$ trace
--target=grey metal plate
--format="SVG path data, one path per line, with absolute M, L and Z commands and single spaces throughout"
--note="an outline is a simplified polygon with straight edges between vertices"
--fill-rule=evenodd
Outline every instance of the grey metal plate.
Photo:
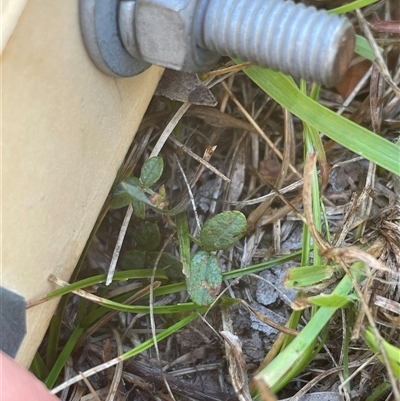
M 0 286 L 0 350 L 14 358 L 18 350 L 26 333 L 26 306 L 25 299 L 16 293 Z

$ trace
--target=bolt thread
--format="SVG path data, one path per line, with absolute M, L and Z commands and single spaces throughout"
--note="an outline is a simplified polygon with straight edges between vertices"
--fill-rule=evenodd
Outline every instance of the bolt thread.
M 249 61 L 254 64 L 280 71 L 291 75 L 296 78 L 303 78 L 329 87 L 339 82 L 346 70 L 353 54 L 355 39 L 354 30 L 351 24 L 346 18 L 320 10 L 290 1 L 274 0 L 232 0 L 228 2 L 219 0 L 208 0 L 203 12 L 204 17 L 200 30 L 199 46 L 203 47 L 220 54 Z

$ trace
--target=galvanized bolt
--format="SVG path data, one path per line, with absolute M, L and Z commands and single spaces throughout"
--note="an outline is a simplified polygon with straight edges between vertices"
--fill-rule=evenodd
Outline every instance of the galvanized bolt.
M 276 70 L 330 87 L 340 81 L 346 71 L 353 54 L 355 42 L 355 34 L 352 24 L 344 17 L 340 16 L 290 1 L 275 0 L 97 0 L 80 0 L 95 5 L 96 9 L 89 14 L 94 21 L 97 17 L 97 10 L 112 7 L 111 3 L 115 1 L 119 5 L 117 26 L 122 47 L 129 53 L 133 61 L 141 64 L 141 70 L 147 63 L 190 72 L 207 71 L 214 65 L 222 54 Z M 110 59 L 114 61 L 109 44 L 98 38 L 95 44 L 96 53 L 92 58 L 96 62 L 100 55 L 103 59 L 110 53 Z M 102 19 L 102 25 L 89 31 L 105 37 L 107 28 Z M 129 75 L 130 67 L 121 73 L 113 69 L 115 75 Z M 91 43 L 85 42 L 89 52 Z
M 298 78 L 303 78 L 308 81 L 313 81 L 329 87 L 339 82 L 346 71 L 353 54 L 355 42 L 354 28 L 348 20 L 323 10 L 319 11 L 312 7 L 307 7 L 303 4 L 296 4 L 291 1 L 273 0 L 233 0 L 228 2 L 217 0 L 208 0 L 204 6 L 202 21 L 198 23 L 199 40 L 198 45 L 221 54 L 242 59 L 261 66 L 284 72 Z

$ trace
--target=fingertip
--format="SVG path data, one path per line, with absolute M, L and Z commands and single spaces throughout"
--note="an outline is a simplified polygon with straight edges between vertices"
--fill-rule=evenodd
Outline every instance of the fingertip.
M 35 401 L 39 400 L 44 401 L 60 401 L 56 396 L 52 395 L 42 382 L 37 379 L 33 374 L 13 360 L 12 358 L 0 351 L 0 399 L 3 401 Z

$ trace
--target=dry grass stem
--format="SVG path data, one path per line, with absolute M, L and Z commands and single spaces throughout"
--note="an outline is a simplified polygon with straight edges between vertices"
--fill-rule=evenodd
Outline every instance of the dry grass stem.
M 339 391 L 343 391 L 343 390 L 348 383 L 352 380 L 359 374 L 370 364 L 375 360 L 376 360 L 376 355 L 373 355 L 368 358 L 368 359 L 358 366 L 356 370 L 350 375 L 346 378 L 346 379 L 339 387 Z
M 340 230 L 337 231 L 332 241 L 334 247 L 340 246 L 343 242 L 348 234 L 355 218 L 359 207 L 366 197 L 370 195 L 371 191 L 369 188 L 364 188 L 361 194 L 358 197 L 357 194 L 353 194 L 346 214 L 343 218 L 343 222 Z
M 179 150 L 181 150 L 186 153 L 211 171 L 218 176 L 223 180 L 230 183 L 230 179 L 223 174 L 217 169 L 210 164 L 207 160 L 199 156 L 195 153 L 191 151 L 188 147 L 180 143 L 175 137 L 171 136 L 170 135 L 169 140 L 179 147 Z M 216 147 L 213 147 L 213 151 L 214 151 Z
M 194 159 L 196 160 L 211 171 L 216 175 L 221 178 L 226 182 L 231 182 L 231 180 L 219 171 L 213 166 L 203 157 L 198 156 L 197 154 L 193 152 L 186 146 L 182 144 L 175 138 L 171 136 L 169 139 L 176 145 L 180 148 L 179 149 L 186 153 Z M 217 146 L 213 146 L 211 152 L 213 153 Z M 210 153 L 210 150 L 205 150 L 209 153 Z
M 193 211 L 195 215 L 196 224 L 199 231 L 201 228 L 201 226 L 197 212 L 196 207 L 195 201 L 193 195 L 191 188 L 191 186 L 181 165 L 179 161 L 178 157 L 176 157 L 177 164 L 179 169 L 180 170 L 185 183 L 189 198 L 192 205 Z
M 354 88 L 353 90 L 343 103 L 343 105 L 338 109 L 337 114 L 341 115 L 352 102 L 357 95 L 364 86 L 370 77 L 372 72 L 372 65 L 367 72 L 366 72 L 362 78 Z
M 387 310 L 400 316 L 400 303 L 394 301 L 386 298 L 376 294 L 374 302 L 376 306 L 381 307 Z
M 335 373 L 337 373 L 343 370 L 343 366 L 339 366 L 327 370 L 321 373 L 315 377 L 310 381 L 289 400 L 294 401 L 300 401 L 302 397 L 306 394 L 318 383 L 322 380 L 325 379 Z M 356 367 L 360 365 L 360 362 L 354 362 L 350 364 L 349 365 L 350 368 Z
M 271 193 L 252 199 L 241 201 L 227 201 L 226 203 L 233 206 L 237 206 L 238 208 L 242 208 L 246 206 L 249 206 L 258 204 L 276 197 L 278 195 L 274 192 L 271 192 Z M 297 181 L 279 190 L 279 193 L 283 195 L 284 194 L 294 191 L 302 187 L 304 182 L 303 179 L 298 181 Z
M 124 372 L 123 377 L 123 379 L 144 390 L 150 394 L 155 393 L 154 396 L 158 397 L 160 400 L 169 401 L 173 401 L 169 396 L 165 394 L 161 391 L 154 391 L 154 389 L 153 385 L 146 382 L 138 376 L 127 372 Z
M 232 381 L 232 384 L 234 388 L 239 401 L 252 401 L 248 385 L 248 377 L 245 358 L 243 354 L 241 341 L 238 337 L 229 331 L 225 330 L 220 332 L 225 340 L 226 349 L 226 353 L 229 364 L 229 369 Z
M 154 294 L 152 289 L 150 292 L 149 307 L 150 305 L 150 319 L 152 335 L 158 363 L 160 368 L 160 372 L 165 385 L 170 396 L 172 401 L 176 401 L 168 382 L 167 378 L 163 370 L 162 366 L 162 362 L 158 345 L 156 329 L 156 324 L 154 318 Z M 170 234 L 169 238 L 164 242 L 162 247 L 159 252 L 154 264 L 150 283 L 151 287 L 155 284 L 155 277 L 159 262 L 163 252 L 175 235 L 175 231 Z
M 235 73 L 240 71 L 251 66 L 251 63 L 246 62 L 246 63 L 237 64 L 226 67 L 220 68 L 220 69 L 209 72 L 205 75 L 209 78 L 229 73 Z
M 375 39 L 370 30 L 362 12 L 358 9 L 356 9 L 356 13 L 362 29 L 365 36 L 368 40 L 373 50 L 376 57 L 374 63 L 379 68 L 380 72 L 383 76 L 397 97 L 400 98 L 400 90 L 395 83 L 392 78 L 389 71 L 385 61 L 384 60 L 377 44 L 376 43 Z
M 128 206 L 118 237 L 117 242 L 115 246 L 111 261 L 107 275 L 106 284 L 107 286 L 110 285 L 113 279 L 116 267 L 122 246 L 128 227 L 130 221 L 133 213 L 133 208 L 131 202 Z
M 246 302 L 243 300 L 241 300 L 241 303 L 255 316 L 261 321 L 266 324 L 285 334 L 293 336 L 298 336 L 299 332 L 278 324 L 272 320 L 268 318 L 253 308 Z
M 162 133 L 152 151 L 150 155 L 150 158 L 158 156 L 161 150 L 170 136 L 172 132 L 183 116 L 189 108 L 191 106 L 191 102 L 186 102 L 182 104 L 182 105 L 170 121 Z
M 123 372 L 123 363 L 121 362 L 116 365 L 110 387 L 109 392 L 105 401 L 114 401 L 114 398 L 115 399 L 122 376 Z M 112 332 L 116 342 L 117 348 L 117 353 L 119 356 L 123 354 L 123 348 L 121 338 L 118 331 L 114 328 L 114 327 L 110 326 L 109 327 Z
M 97 393 L 87 378 L 84 374 L 85 373 L 79 372 L 80 376 L 81 374 L 82 379 L 90 391 L 95 401 L 101 401 L 101 400 L 97 394 Z
M 281 152 L 276 147 L 273 143 L 263 131 L 250 115 L 241 104 L 233 93 L 228 87 L 225 82 L 220 83 L 228 93 L 233 101 L 237 106 L 243 115 L 245 116 L 256 131 L 265 141 L 279 158 L 283 161 L 283 156 Z M 297 169 L 290 164 L 289 165 L 290 170 L 294 173 L 300 178 L 302 177 L 300 173 L 296 170 Z
M 323 237 L 317 229 L 314 222 L 313 212 L 312 197 L 312 186 L 313 178 L 315 173 L 316 153 L 309 152 L 306 158 L 306 162 L 304 168 L 303 202 L 305 219 L 306 223 L 315 242 L 322 252 L 332 247 Z

